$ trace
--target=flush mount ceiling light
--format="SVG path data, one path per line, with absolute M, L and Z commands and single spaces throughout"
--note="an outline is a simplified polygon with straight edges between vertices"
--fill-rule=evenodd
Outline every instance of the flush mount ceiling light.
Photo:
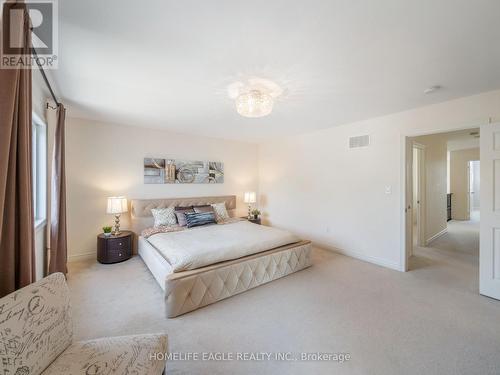
M 270 114 L 273 109 L 275 98 L 279 97 L 284 92 L 278 85 L 271 81 L 265 79 L 253 77 L 243 82 L 241 81 L 236 82 L 228 86 L 228 94 L 231 99 L 235 100 L 236 110 L 242 116 L 252 118 L 264 117 Z
M 273 99 L 269 94 L 262 92 L 258 90 L 250 90 L 249 92 L 241 94 L 236 98 L 236 106 L 237 112 L 241 115 L 245 117 L 263 117 L 271 113 L 273 108 L 274 103 Z

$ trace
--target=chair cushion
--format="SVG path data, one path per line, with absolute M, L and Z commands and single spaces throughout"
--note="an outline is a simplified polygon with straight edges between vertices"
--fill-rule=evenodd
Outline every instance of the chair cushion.
M 42 375 L 61 374 L 83 375 L 90 374 L 100 375 L 109 374 L 161 374 L 165 367 L 167 348 L 167 335 L 157 334 L 141 335 L 106 338 L 77 342 L 73 344 L 63 353 L 44 371 Z
M 5 374 L 23 374 L 38 375 L 52 363 L 72 342 L 73 331 L 70 310 L 69 294 L 64 275 L 60 273 L 55 273 L 43 279 L 8 295 L 0 299 L 0 373 Z

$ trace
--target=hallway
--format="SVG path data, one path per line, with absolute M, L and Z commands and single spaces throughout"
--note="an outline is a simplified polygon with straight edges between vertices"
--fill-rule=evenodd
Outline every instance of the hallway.
M 414 255 L 410 260 L 410 271 L 418 271 L 418 275 L 429 279 L 433 279 L 436 283 L 443 284 L 453 289 L 476 293 L 477 295 L 479 288 L 479 212 L 472 212 L 470 221 L 457 221 L 453 220 L 448 223 L 448 232 L 431 243 L 430 247 L 414 247 Z

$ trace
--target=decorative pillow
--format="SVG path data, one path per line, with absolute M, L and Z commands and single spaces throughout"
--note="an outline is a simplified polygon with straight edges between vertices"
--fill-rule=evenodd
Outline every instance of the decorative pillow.
M 152 214 L 154 218 L 154 225 L 155 227 L 163 225 L 173 225 L 177 224 L 177 219 L 173 207 L 169 207 L 167 208 L 151 209 Z
M 212 206 L 210 205 L 205 205 L 201 206 L 193 206 L 194 212 L 198 213 L 205 212 L 214 212 L 214 210 Z
M 185 215 L 187 223 L 187 227 L 189 228 L 210 224 L 216 224 L 215 216 L 214 212 L 191 213 L 187 212 Z
M 215 213 L 215 215 L 217 222 L 221 222 L 225 221 L 230 218 L 226 208 L 225 202 L 221 202 L 223 203 L 219 203 L 213 204 L 211 205 Z
M 189 209 L 193 209 L 193 206 L 176 206 L 175 209 L 175 211 L 181 211 Z
M 175 214 L 177 218 L 177 223 L 178 221 L 179 226 L 183 227 L 187 225 L 186 216 L 185 218 L 185 213 L 193 213 L 195 212 L 192 207 L 176 207 L 175 210 Z
M 166 233 L 180 231 L 187 229 L 178 225 L 174 225 L 172 226 L 164 226 L 152 227 L 144 229 L 141 233 L 141 236 L 147 239 L 148 238 L 153 235 L 159 233 Z

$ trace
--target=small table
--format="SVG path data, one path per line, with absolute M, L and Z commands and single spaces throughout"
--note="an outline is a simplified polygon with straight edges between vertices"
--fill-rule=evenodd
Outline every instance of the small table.
M 132 244 L 133 232 L 129 231 L 122 231 L 117 235 L 106 236 L 102 233 L 97 236 L 97 259 L 100 263 L 109 264 L 121 262 L 129 259 L 132 255 Z
M 241 218 L 245 219 L 255 224 L 261 225 L 261 219 L 260 217 L 256 219 L 252 217 L 253 218 L 249 218 L 246 216 Z

